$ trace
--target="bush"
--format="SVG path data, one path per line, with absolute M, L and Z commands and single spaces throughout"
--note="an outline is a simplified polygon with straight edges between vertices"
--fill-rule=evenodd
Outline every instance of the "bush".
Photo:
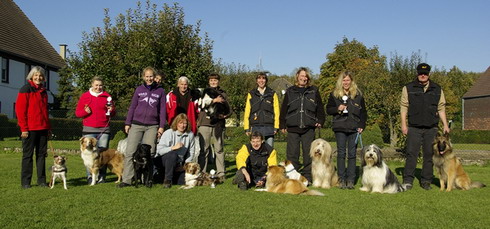
M 479 144 L 490 144 L 490 131 L 480 130 L 469 130 L 453 129 L 450 134 L 451 140 L 454 143 Z
M 112 140 L 111 139 L 109 148 L 112 149 L 117 149 L 118 142 L 121 140 L 122 140 L 128 136 L 123 132 L 125 131 L 117 131 L 117 132 L 114 136 Z
M 19 137 L 20 135 L 20 130 L 18 126 L 17 125 L 17 120 L 13 119 L 8 119 L 7 115 L 4 114 L 0 114 L 0 140 L 3 140 L 4 138 L 13 137 Z
M 228 145 L 233 152 L 237 152 L 242 146 L 242 145 L 247 143 L 249 142 L 249 138 L 245 133 L 243 127 L 227 127 L 226 130 L 225 135 L 225 139 L 227 139 L 223 142 Z
M 379 126 L 380 125 L 374 124 L 373 126 L 369 126 L 363 131 L 362 136 L 362 142 L 364 146 L 372 144 L 376 144 L 377 145 L 381 148 L 383 148 L 384 143 L 383 140 L 382 132 Z

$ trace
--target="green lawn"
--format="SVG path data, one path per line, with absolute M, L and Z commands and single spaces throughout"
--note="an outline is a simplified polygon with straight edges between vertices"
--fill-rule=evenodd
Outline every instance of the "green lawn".
M 232 157 L 228 157 L 228 181 L 214 189 L 207 187 L 199 187 L 189 190 L 182 190 L 175 186 L 166 190 L 159 185 L 149 189 L 144 187 L 119 189 L 115 189 L 115 176 L 111 174 L 107 183 L 91 187 L 85 184 L 85 172 L 80 155 L 68 155 L 68 190 L 64 190 L 59 182 L 53 190 L 34 186 L 26 191 L 20 188 L 20 153 L 0 152 L 0 228 L 7 228 L 184 228 L 419 228 L 489 228 L 490 218 L 487 214 L 490 210 L 490 187 L 465 191 L 440 192 L 434 184 L 432 190 L 428 191 L 421 189 L 416 181 L 414 188 L 407 192 L 395 194 L 372 194 L 359 191 L 360 185 L 358 180 L 355 190 L 342 190 L 335 188 L 328 190 L 319 189 L 325 197 L 299 196 L 249 191 L 241 191 L 231 184 L 231 179 L 236 169 Z M 473 179 L 490 185 L 490 166 L 466 166 L 466 170 Z M 388 162 L 393 171 L 399 171 L 403 165 L 399 162 Z M 52 165 L 50 154 L 47 165 Z M 285 156 L 280 152 L 280 159 Z

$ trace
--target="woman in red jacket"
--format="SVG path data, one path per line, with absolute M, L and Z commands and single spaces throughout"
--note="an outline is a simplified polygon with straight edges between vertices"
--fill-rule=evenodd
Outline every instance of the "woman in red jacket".
M 109 122 L 111 117 L 115 115 L 115 107 L 111 97 L 107 92 L 103 91 L 103 80 L 99 77 L 95 76 L 91 81 L 91 87 L 88 92 L 83 93 L 78 102 L 75 114 L 78 118 L 83 118 L 83 126 L 82 135 L 85 137 L 93 137 L 97 139 L 97 147 L 99 152 L 105 151 L 109 147 L 110 133 Z M 98 183 L 102 183 L 105 181 L 106 167 L 104 166 L 99 171 Z M 90 185 L 91 181 L 92 183 L 90 174 L 87 171 L 87 181 Z
M 50 125 L 48 111 L 48 95 L 44 86 L 45 80 L 45 70 L 38 66 L 34 66 L 27 76 L 27 84 L 22 87 L 19 91 L 15 106 L 16 115 L 21 132 L 23 154 L 21 172 L 21 187 L 27 189 L 31 187 L 31 181 L 33 170 L 33 160 L 34 150 L 36 150 L 37 184 L 41 187 L 47 187 L 46 181 L 45 160 L 47 153 L 47 149 L 48 133 L 50 129 Z

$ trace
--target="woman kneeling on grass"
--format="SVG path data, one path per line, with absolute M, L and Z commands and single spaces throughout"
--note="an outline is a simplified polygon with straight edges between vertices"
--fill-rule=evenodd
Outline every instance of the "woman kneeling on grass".
M 163 186 L 165 188 L 170 188 L 174 179 L 178 185 L 183 185 L 185 182 L 185 174 L 183 168 L 183 163 L 193 161 L 195 149 L 194 144 L 194 135 L 190 128 L 189 121 L 186 114 L 181 113 L 175 117 L 171 125 L 171 128 L 164 132 L 157 147 L 157 151 L 155 159 L 155 165 L 159 171 L 165 171 Z

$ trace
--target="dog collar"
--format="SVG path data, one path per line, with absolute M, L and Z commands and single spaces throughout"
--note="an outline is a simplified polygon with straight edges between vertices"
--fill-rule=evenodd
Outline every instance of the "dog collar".
M 288 171 L 285 171 L 285 173 L 289 173 L 295 170 L 294 169 L 294 168 Z

